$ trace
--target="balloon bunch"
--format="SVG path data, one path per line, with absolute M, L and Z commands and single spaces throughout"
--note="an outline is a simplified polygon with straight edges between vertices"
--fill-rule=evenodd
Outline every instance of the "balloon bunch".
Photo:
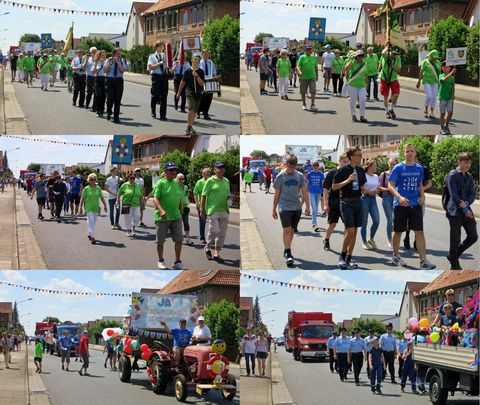
M 418 343 L 431 343 L 441 345 L 457 345 L 459 341 L 459 334 L 462 330 L 460 327 L 458 322 L 454 323 L 451 327 L 446 326 L 438 327 L 431 327 L 430 322 L 427 318 L 423 318 L 419 321 L 417 318 L 413 317 L 408 320 L 409 328 L 404 334 L 404 338 L 408 340 L 415 341 Z
M 143 360 L 148 361 L 152 355 L 153 352 L 152 351 L 147 344 L 142 344 L 140 347 L 141 353 L 142 351 L 141 357 Z
M 113 343 L 119 338 L 121 339 L 124 335 L 126 333 L 122 330 L 121 330 L 118 332 L 117 332 L 112 329 L 108 329 L 106 332 L 109 341 Z
M 127 337 L 122 340 L 121 347 L 122 350 L 119 349 L 119 351 L 122 351 L 127 354 L 132 354 L 133 352 L 134 351 L 139 349 L 140 348 L 140 344 L 138 340 Z

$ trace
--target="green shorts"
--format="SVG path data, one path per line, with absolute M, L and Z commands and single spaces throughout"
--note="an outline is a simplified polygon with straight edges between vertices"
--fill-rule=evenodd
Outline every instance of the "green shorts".
M 198 112 L 200 105 L 201 98 L 196 98 L 192 96 L 188 96 L 187 99 L 188 106 L 189 110 L 193 110 L 196 114 Z

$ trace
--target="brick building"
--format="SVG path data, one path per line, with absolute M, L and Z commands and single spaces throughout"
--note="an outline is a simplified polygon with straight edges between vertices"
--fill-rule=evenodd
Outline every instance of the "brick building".
M 240 325 L 241 327 L 246 329 L 249 323 L 251 323 L 253 318 L 253 297 L 240 297 Z
M 12 302 L 0 302 L 0 328 L 10 328 L 12 325 L 12 317 L 13 307 Z

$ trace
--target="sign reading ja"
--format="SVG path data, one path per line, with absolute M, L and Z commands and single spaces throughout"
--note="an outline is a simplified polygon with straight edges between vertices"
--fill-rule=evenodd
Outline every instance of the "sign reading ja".
M 456 48 L 447 48 L 446 53 L 446 63 L 448 66 L 459 65 L 465 65 L 466 63 L 467 49 L 466 47 L 460 47 Z

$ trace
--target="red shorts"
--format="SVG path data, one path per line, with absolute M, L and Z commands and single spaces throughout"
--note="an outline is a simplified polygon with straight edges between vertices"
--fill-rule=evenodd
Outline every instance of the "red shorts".
M 398 81 L 398 80 L 388 83 L 384 80 L 380 80 L 380 94 L 383 96 L 388 96 L 391 89 L 392 96 L 394 94 L 400 94 L 400 85 Z

